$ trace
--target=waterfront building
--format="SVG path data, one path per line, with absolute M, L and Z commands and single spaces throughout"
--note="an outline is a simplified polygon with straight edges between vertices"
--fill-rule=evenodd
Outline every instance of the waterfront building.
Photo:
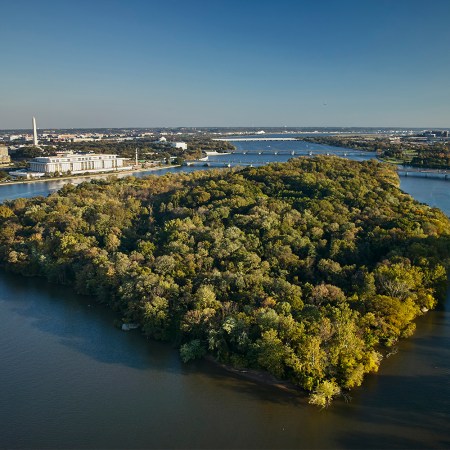
M 57 173 L 63 174 L 67 173 L 71 174 L 75 174 L 103 172 L 111 171 L 128 170 L 132 169 L 132 165 L 126 165 L 128 158 L 119 158 L 114 154 L 87 154 L 67 152 L 65 153 L 60 153 L 55 156 L 41 157 L 37 157 L 30 161 L 30 172 L 35 173 L 39 173 L 43 175 L 51 175 Z

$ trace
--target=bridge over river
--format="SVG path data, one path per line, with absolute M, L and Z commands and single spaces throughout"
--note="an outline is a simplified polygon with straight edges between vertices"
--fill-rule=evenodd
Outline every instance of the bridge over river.
M 295 141 L 299 139 L 292 137 L 281 138 L 279 137 L 262 137 L 254 138 L 256 137 L 249 138 L 251 137 L 245 138 L 235 138 L 231 137 L 229 138 L 215 138 L 212 140 L 217 141 L 239 142 L 258 141 Z
M 281 150 L 277 149 L 269 150 L 266 149 L 262 150 L 238 150 L 227 152 L 222 155 L 280 155 L 305 156 L 316 156 L 320 155 L 333 156 L 339 156 L 343 157 L 352 156 L 371 156 L 371 155 L 375 156 L 375 153 L 371 152 L 362 152 L 351 150 L 336 151 L 334 150 L 329 152 L 323 151 L 292 150 Z M 221 154 L 216 154 L 212 156 L 221 156 Z
M 446 180 L 450 180 L 450 170 L 430 169 L 423 169 L 411 167 L 405 168 L 407 167 L 397 166 L 397 171 L 400 176 L 414 176 L 434 178 L 438 178 Z

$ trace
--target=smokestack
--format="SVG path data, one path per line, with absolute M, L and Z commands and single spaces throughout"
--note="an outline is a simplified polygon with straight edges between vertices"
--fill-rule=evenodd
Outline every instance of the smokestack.
M 37 129 L 36 124 L 36 120 L 34 116 L 33 116 L 32 120 L 33 132 L 33 145 L 36 146 L 38 145 Z

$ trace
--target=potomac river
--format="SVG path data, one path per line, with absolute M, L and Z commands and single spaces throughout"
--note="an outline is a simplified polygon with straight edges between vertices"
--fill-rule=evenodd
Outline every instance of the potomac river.
M 0 448 L 185 448 L 308 449 L 449 448 L 450 394 L 450 291 L 445 304 L 417 320 L 417 330 L 413 337 L 400 343 L 396 354 L 384 360 L 379 373 L 367 377 L 362 387 L 352 391 L 352 401 L 336 400 L 330 408 L 323 410 L 310 406 L 303 394 L 291 394 L 270 386 L 258 384 L 225 371 L 205 360 L 183 365 L 172 345 L 146 341 L 138 332 L 125 333 L 113 327 L 116 316 L 92 298 L 77 295 L 68 287 L 50 285 L 41 279 L 20 277 L 0 272 L 0 360 Z M 341 149 L 295 141 L 257 142 L 236 142 L 236 146 L 248 154 L 216 156 L 209 159 L 232 164 L 247 157 L 262 162 L 287 160 L 290 152 L 271 156 L 259 153 L 272 149 L 335 153 Z M 450 215 L 450 181 L 409 177 L 401 179 L 401 188 L 420 201 L 440 208 Z M 26 196 L 47 195 L 62 186 L 65 181 L 43 182 L 0 186 L 0 201 Z M 182 167 L 170 171 L 198 170 L 198 167 Z M 353 154 L 354 159 L 365 158 Z

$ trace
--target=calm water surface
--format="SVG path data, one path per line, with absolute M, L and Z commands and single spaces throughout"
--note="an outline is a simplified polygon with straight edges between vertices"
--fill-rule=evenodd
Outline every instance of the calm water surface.
M 50 285 L 39 279 L 31 279 L 0 273 L 0 359 L 0 448 L 333 448 L 449 448 L 450 390 L 450 293 L 445 304 L 418 320 L 416 335 L 400 344 L 398 353 L 384 361 L 380 373 L 367 377 L 363 387 L 352 391 L 352 402 L 336 401 L 331 408 L 322 411 L 308 406 L 304 396 L 288 394 L 271 387 L 256 384 L 228 373 L 206 362 L 185 365 L 180 362 L 177 351 L 168 345 L 146 341 L 137 333 L 123 333 L 113 327 L 114 314 L 89 298 L 76 295 L 68 288 Z M 419 200 L 441 208 L 450 216 L 450 181 L 402 177 L 401 187 Z M 63 184 L 55 181 L 25 185 L 0 186 L 0 199 L 47 194 Z M 293 144 L 278 141 L 277 145 Z

